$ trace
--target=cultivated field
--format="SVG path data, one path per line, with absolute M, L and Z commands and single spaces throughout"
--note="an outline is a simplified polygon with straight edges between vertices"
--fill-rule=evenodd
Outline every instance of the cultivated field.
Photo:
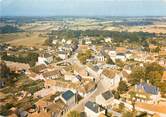
M 142 27 L 144 26 L 131 27 L 127 30 L 130 32 L 139 32 L 140 31 L 152 33 L 166 33 L 166 25 L 149 25 L 151 26 L 146 26 Z
M 42 37 L 38 35 L 41 34 L 36 32 L 34 33 L 20 33 L 6 34 L 0 35 L 0 40 L 1 44 L 3 42 L 8 43 L 14 46 L 19 46 L 34 47 L 43 47 L 44 41 L 48 38 L 46 37 Z
M 25 31 L 40 32 L 48 32 L 52 30 L 52 29 L 56 29 L 57 27 L 61 26 L 61 22 L 55 22 L 57 21 L 53 22 L 52 21 L 48 22 L 39 22 L 24 24 L 19 27 L 19 28 L 24 30 Z

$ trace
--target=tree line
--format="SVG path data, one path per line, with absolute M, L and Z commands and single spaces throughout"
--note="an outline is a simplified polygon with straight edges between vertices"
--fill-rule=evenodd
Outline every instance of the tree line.
M 34 66 L 38 59 L 38 56 L 40 56 L 36 53 L 29 52 L 28 54 L 27 52 L 27 56 L 23 56 L 19 55 L 20 56 L 12 55 L 7 55 L 7 53 L 3 53 L 2 57 L 0 58 L 3 60 L 16 62 L 25 63 L 29 64 L 30 66 Z
M 83 36 L 96 37 L 112 37 L 113 41 L 118 42 L 122 42 L 126 40 L 128 40 L 130 42 L 142 42 L 147 39 L 150 38 L 152 38 L 156 36 L 154 33 L 140 32 L 129 32 L 125 31 L 121 32 L 117 31 L 112 31 L 96 30 L 84 30 L 86 31 L 78 30 L 60 30 L 56 31 L 52 31 L 51 33 L 49 33 L 50 38 L 54 37 L 55 35 L 59 37 L 60 39 L 68 37 L 66 38 L 78 38 L 78 39 Z
M 16 26 L 6 25 L 7 26 L 0 27 L 0 34 L 11 33 L 22 32 L 24 31 L 20 29 Z

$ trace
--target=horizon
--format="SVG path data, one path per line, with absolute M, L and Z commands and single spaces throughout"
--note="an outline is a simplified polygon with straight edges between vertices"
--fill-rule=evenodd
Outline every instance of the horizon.
M 36 17 L 66 17 L 64 16 L 73 17 L 165 17 L 166 15 L 166 0 L 90 0 L 92 1 L 84 0 L 34 0 L 30 0 L 26 1 L 22 0 L 0 0 L 0 16 L 3 17 L 11 16 Z

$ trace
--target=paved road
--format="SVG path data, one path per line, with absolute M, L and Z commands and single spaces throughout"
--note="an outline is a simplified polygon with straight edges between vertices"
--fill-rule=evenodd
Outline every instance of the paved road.
M 86 102 L 90 100 L 91 101 L 95 101 L 95 97 L 103 92 L 104 87 L 103 84 L 99 81 L 96 89 L 91 93 L 85 97 L 83 98 L 85 99 L 83 99 L 77 104 L 72 108 L 71 109 L 71 110 L 82 111 L 84 110 L 84 106 Z

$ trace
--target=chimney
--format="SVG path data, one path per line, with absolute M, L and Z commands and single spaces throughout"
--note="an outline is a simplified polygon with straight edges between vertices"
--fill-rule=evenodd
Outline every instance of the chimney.
M 100 106 L 98 106 L 98 112 L 100 112 Z
M 105 115 L 108 116 L 108 112 L 106 108 L 105 111 Z
M 143 83 L 143 79 L 140 79 L 140 83 Z
M 147 80 L 147 84 L 150 84 L 149 80 Z
M 93 103 L 93 107 L 95 107 L 95 105 L 97 104 Z

